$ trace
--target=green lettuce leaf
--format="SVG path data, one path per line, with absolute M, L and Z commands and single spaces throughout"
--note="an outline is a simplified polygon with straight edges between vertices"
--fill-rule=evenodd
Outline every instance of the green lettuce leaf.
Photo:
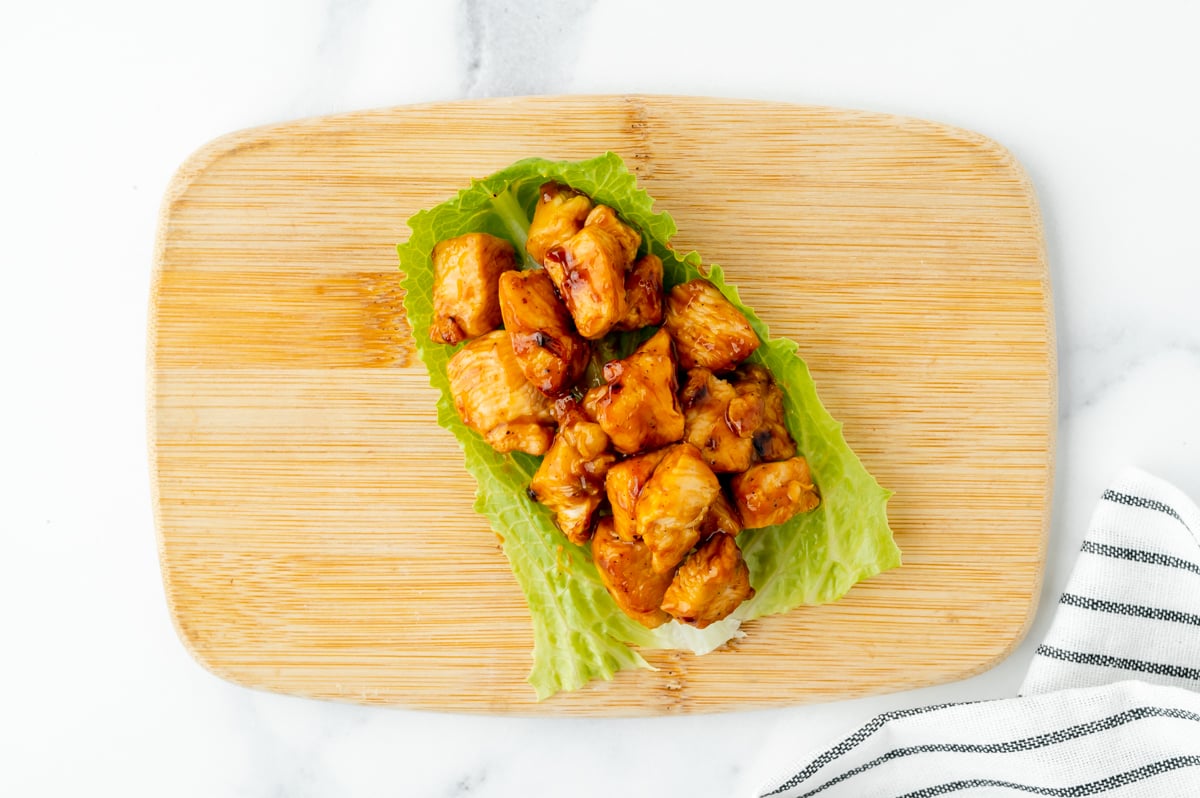
M 522 160 L 460 191 L 456 197 L 408 219 L 411 235 L 398 249 L 405 292 L 404 302 L 418 352 L 438 393 L 438 420 L 462 445 L 467 469 L 478 483 L 475 507 L 493 525 L 528 602 L 534 630 L 533 666 L 529 678 L 539 698 L 581 687 L 593 678 L 610 679 L 621 668 L 649 667 L 635 648 L 685 648 L 701 654 L 737 635 L 740 621 L 836 600 L 859 581 L 900 564 L 900 554 L 887 523 L 886 502 L 890 494 L 868 473 L 843 438 L 841 425 L 822 406 L 808 370 L 792 340 L 770 339 L 767 326 L 742 302 L 718 265 L 703 271 L 698 253 L 677 254 L 668 245 L 677 228 L 669 214 L 653 212 L 653 202 L 616 154 L 610 153 L 584 162 L 554 162 L 541 159 Z M 589 548 L 573 545 L 556 529 L 546 508 L 527 498 L 526 489 L 540 458 L 498 454 L 459 420 L 450 395 L 446 364 L 457 348 L 431 342 L 433 272 L 430 252 L 438 241 L 479 230 L 508 239 L 523 253 L 528 222 L 540 186 L 549 179 L 564 183 L 615 209 L 643 233 L 645 248 L 662 258 L 667 287 L 704 275 L 744 312 L 763 343 L 750 359 L 768 367 L 784 390 L 787 425 L 808 462 L 823 499 L 818 509 L 779 526 L 743 532 L 738 538 L 757 594 L 729 619 L 702 631 L 672 623 L 650 631 L 623 614 L 604 588 L 591 561 Z M 625 352 L 637 343 L 637 337 L 627 337 L 614 348 Z

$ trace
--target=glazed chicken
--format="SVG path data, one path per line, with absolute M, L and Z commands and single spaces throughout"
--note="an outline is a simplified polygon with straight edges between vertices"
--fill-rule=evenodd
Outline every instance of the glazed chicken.
M 549 448 L 553 437 L 555 424 L 549 400 L 525 379 L 512 348 L 506 331 L 498 330 L 471 340 L 448 361 L 447 368 L 451 393 L 457 413 L 466 425 L 482 435 L 493 448 L 500 452 L 520 451 L 533 455 L 543 455 Z
M 624 282 L 626 272 L 620 265 L 621 254 L 620 246 L 612 236 L 597 227 L 586 227 L 546 255 L 545 267 L 568 308 L 580 334 L 587 339 L 596 340 L 607 334 L 626 313 Z
M 434 275 L 433 298 L 434 315 L 429 336 L 436 342 L 453 344 L 492 331 L 501 324 L 501 316 L 497 284 L 500 273 L 517 268 L 515 250 L 508 241 L 483 233 L 471 233 L 437 243 L 432 252 Z
M 682 439 L 685 422 L 676 393 L 678 387 L 671 338 L 665 330 L 660 330 L 640 346 L 626 359 L 608 362 L 602 371 L 607 384 L 592 389 L 585 395 L 584 404 L 587 411 L 604 429 L 619 452 L 631 454 L 657 448 Z
M 585 227 L 591 226 L 602 230 L 609 234 L 618 244 L 622 253 L 621 266 L 623 270 L 627 270 L 633 263 L 641 243 L 641 235 L 636 230 L 622 222 L 615 211 L 610 207 L 603 205 L 597 205 L 589 213 L 585 221 Z
M 608 206 L 598 206 L 589 213 L 584 227 L 572 236 L 547 252 L 543 261 L 546 270 L 564 301 L 581 336 L 590 340 L 602 338 L 626 315 L 626 276 L 640 242 L 640 234 L 620 221 Z
M 752 465 L 754 451 L 752 436 L 755 428 L 745 429 L 743 434 L 728 422 L 728 412 L 732 402 L 738 399 L 738 393 L 734 386 L 704 368 L 694 368 L 688 372 L 688 378 L 680 396 L 685 415 L 685 440 L 697 447 L 708 464 L 716 473 L 731 473 L 743 471 Z
M 749 529 L 761 528 L 783 523 L 798 513 L 811 511 L 819 505 L 819 496 L 812 480 L 806 460 L 800 456 L 786 460 L 759 464 L 734 477 L 731 482 L 731 488 L 738 513 L 744 526 Z
M 622 540 L 631 541 L 638 539 L 636 512 L 637 502 L 648 481 L 671 448 L 665 448 L 627 459 L 616 464 L 609 470 L 606 480 L 606 493 L 611 506 L 615 532 Z M 704 539 L 719 531 L 731 535 L 737 535 L 742 528 L 735 509 L 722 490 L 717 495 L 700 525 L 700 539 Z
M 500 309 L 505 327 L 510 336 L 513 350 L 525 378 L 547 396 L 557 396 L 569 390 L 582 374 L 587 364 L 590 352 L 590 346 L 576 334 L 566 308 L 557 297 L 552 283 L 545 270 L 507 271 L 499 276 Z
M 667 449 L 661 449 L 635 457 L 629 458 L 615 465 L 609 470 L 606 480 L 606 493 L 611 506 L 615 532 L 622 540 L 631 541 L 637 539 L 635 512 L 637 500 L 646 484 L 665 455 Z
M 541 264 L 545 262 L 546 253 L 581 230 L 592 207 L 592 202 L 588 197 L 565 186 L 549 181 L 540 187 L 539 198 L 527 235 L 526 250 L 537 263 Z
M 591 537 L 593 517 L 604 497 L 605 477 L 617 457 L 608 450 L 609 438 L 599 426 L 586 417 L 574 401 L 567 399 L 558 404 L 555 415 L 560 423 L 553 442 L 534 475 L 529 487 L 530 497 L 552 509 L 557 527 L 574 543 L 583 544 Z
M 672 571 L 658 572 L 653 569 L 650 551 L 645 542 L 622 540 L 615 532 L 612 518 L 603 518 L 598 522 L 592 542 L 593 559 L 602 582 L 623 612 L 646 627 L 654 628 L 669 620 L 668 614 L 660 609 L 664 595 L 672 581 L 674 575 Z
M 625 293 L 626 311 L 614 328 L 624 331 L 636 330 L 646 326 L 661 324 L 663 315 L 662 297 L 663 283 L 663 268 L 661 259 L 652 254 L 648 254 L 634 262 L 625 279 Z
M 654 569 L 660 572 L 673 569 L 700 539 L 702 526 L 721 491 L 720 482 L 693 445 L 681 442 L 668 450 L 641 491 L 635 506 L 635 534 L 643 540 L 650 550 Z
M 718 377 L 707 369 L 697 367 L 689 371 L 687 381 L 679 396 L 685 415 L 685 439 L 700 449 L 705 459 L 716 473 L 735 473 L 744 471 L 756 462 L 788 459 L 795 455 L 795 445 L 785 425 L 782 393 L 766 368 L 755 364 L 745 364 L 726 378 Z
M 679 620 L 702 629 L 726 617 L 743 602 L 755 595 L 749 580 L 749 571 L 733 538 L 719 532 L 694 551 L 678 569 L 664 595 L 660 609 Z
M 695 279 L 673 287 L 667 297 L 664 315 L 664 325 L 675 341 L 680 364 L 685 370 L 699 366 L 718 372 L 731 369 L 752 353 L 759 346 L 759 340 L 744 315 L 708 280 Z
M 727 413 L 727 422 L 738 435 L 752 439 L 756 459 L 766 461 L 786 460 L 796 455 L 796 446 L 786 426 L 782 392 L 765 367 L 755 364 L 744 364 L 733 375 L 733 383 L 737 396 L 730 402 Z

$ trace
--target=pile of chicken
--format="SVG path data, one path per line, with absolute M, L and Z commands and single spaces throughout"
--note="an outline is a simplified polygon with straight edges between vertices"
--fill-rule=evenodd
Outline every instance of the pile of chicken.
M 545 455 L 528 488 L 528 495 L 552 510 L 556 524 L 571 542 L 590 545 L 600 577 L 622 611 L 649 628 L 672 618 L 702 628 L 726 617 L 754 592 L 736 538 L 742 529 L 771 526 L 816 507 L 819 500 L 807 466 L 784 425 L 782 394 L 765 367 L 742 363 L 760 343 L 744 315 L 705 279 L 675 285 L 664 297 L 662 260 L 650 253 L 637 258 L 642 236 L 612 210 L 561 184 L 543 185 L 527 238 L 527 252 L 544 268 L 520 270 L 514 248 L 505 240 L 480 232 L 442 241 L 434 248 L 433 341 L 451 344 L 468 341 L 449 361 L 448 373 L 454 404 L 462 420 L 498 451 Z M 583 384 L 593 345 L 614 331 L 631 331 L 662 325 L 628 357 L 603 364 L 603 384 Z

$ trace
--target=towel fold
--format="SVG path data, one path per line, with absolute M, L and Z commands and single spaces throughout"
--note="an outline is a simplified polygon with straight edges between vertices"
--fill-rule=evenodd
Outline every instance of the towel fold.
M 1037 650 L 1017 699 L 931 706 L 886 713 L 791 768 L 757 793 L 761 796 L 825 796 L 829 798 L 892 796 L 915 798 L 944 795 L 999 796 L 1200 796 L 1200 509 L 1174 486 L 1143 472 L 1128 469 L 1103 493 L 1047 636 Z

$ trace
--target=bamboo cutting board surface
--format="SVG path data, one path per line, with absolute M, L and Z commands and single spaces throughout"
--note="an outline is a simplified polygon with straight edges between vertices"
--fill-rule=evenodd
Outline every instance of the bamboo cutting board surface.
M 1013 156 L 985 137 L 933 123 L 865 113 L 767 103 L 664 97 L 568 97 L 461 102 L 348 114 L 233 133 L 207 145 L 183 165 L 165 197 L 156 255 L 149 347 L 149 428 L 159 547 L 166 594 L 180 636 L 193 655 L 214 673 L 243 685 L 309 696 L 454 711 L 536 714 L 629 715 L 713 711 L 848 697 L 944 682 L 983 671 L 1011 652 L 1031 621 L 1038 595 L 1051 497 L 1056 387 L 1052 309 L 1039 213 L 1030 183 Z M 894 493 L 888 512 L 905 565 L 859 585 L 840 602 L 752 622 L 744 639 L 706 656 L 648 651 L 654 671 L 635 671 L 538 703 L 526 682 L 533 639 L 526 607 L 493 532 L 471 509 L 474 488 L 452 436 L 435 425 L 434 397 L 403 316 L 395 244 L 407 238 L 406 217 L 523 156 L 584 159 L 612 149 L 680 226 L 674 245 L 719 263 L 776 334 L 797 340 L 825 401 L 869 470 Z

